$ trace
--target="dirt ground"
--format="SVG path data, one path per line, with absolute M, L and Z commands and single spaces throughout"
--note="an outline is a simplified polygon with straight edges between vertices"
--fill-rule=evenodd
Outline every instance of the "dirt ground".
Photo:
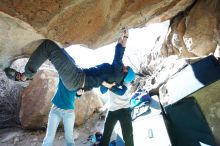
M 28 131 L 18 127 L 13 127 L 15 128 L 0 129 L 0 146 L 41 146 L 44 137 L 46 133 L 46 131 L 44 130 Z M 97 113 L 94 116 L 89 119 L 88 120 L 85 124 L 79 127 L 75 127 L 74 131 L 75 145 L 78 146 L 89 146 L 90 144 L 91 143 L 87 141 L 88 136 L 95 133 L 97 131 L 102 131 L 104 126 L 104 122 L 105 118 L 101 115 Z M 61 127 L 57 130 L 56 137 L 55 136 L 54 146 L 64 146 L 65 144 L 63 128 Z

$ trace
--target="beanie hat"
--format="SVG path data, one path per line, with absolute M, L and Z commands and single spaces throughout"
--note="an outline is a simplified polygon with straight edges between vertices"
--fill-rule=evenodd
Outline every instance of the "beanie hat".
M 135 73 L 131 67 L 129 67 L 128 71 L 124 79 L 125 84 L 126 83 L 129 83 L 133 81 L 135 78 Z

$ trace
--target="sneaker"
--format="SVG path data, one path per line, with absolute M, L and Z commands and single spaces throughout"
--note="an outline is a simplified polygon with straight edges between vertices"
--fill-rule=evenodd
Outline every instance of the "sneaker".
M 10 68 L 5 68 L 4 71 L 7 77 L 12 80 L 16 81 L 20 81 L 25 82 L 23 81 L 32 80 L 28 78 L 22 79 L 22 77 L 24 74 L 19 72 L 14 69 Z

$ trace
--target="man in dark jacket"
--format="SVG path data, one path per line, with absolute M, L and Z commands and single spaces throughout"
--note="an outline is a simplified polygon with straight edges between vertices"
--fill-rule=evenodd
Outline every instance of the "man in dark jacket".
M 50 40 L 45 40 L 33 53 L 27 63 L 25 67 L 25 72 L 21 73 L 11 68 L 7 68 L 4 70 L 8 78 L 18 81 L 24 81 L 28 79 L 28 78 L 32 78 L 42 64 L 48 59 L 49 59 L 56 69 L 58 73 L 60 78 L 65 86 L 69 90 L 77 90 L 82 88 L 86 91 L 90 90 L 95 87 L 99 87 L 103 81 L 110 83 L 116 82 L 114 83 L 120 83 L 127 74 L 125 67 L 122 61 L 123 55 L 124 55 L 125 47 L 128 37 L 128 30 L 123 28 L 123 35 L 119 38 L 118 43 L 115 48 L 115 55 L 112 64 L 104 63 L 91 68 L 86 69 L 82 69 L 77 66 L 74 61 L 63 48 L 61 48 L 54 42 Z

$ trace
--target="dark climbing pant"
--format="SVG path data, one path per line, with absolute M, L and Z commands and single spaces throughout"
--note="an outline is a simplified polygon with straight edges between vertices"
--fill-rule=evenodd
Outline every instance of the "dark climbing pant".
M 25 75 L 30 78 L 31 77 L 35 74 L 41 65 L 42 65 L 48 58 L 55 67 L 58 73 L 66 88 L 70 90 L 76 90 L 82 87 L 85 81 L 85 74 L 82 69 L 78 67 L 75 63 L 75 62 L 67 53 L 64 49 L 59 47 L 56 43 L 50 40 L 46 40 L 34 51 L 25 67 Z
M 119 121 L 121 126 L 123 138 L 125 142 L 125 146 L 134 146 L 133 139 L 133 129 L 132 125 L 131 110 L 130 108 L 124 108 L 114 111 L 109 111 L 105 122 L 104 131 L 103 136 L 101 141 L 100 146 L 109 146 L 110 139 L 112 134 L 112 132 L 117 121 Z

